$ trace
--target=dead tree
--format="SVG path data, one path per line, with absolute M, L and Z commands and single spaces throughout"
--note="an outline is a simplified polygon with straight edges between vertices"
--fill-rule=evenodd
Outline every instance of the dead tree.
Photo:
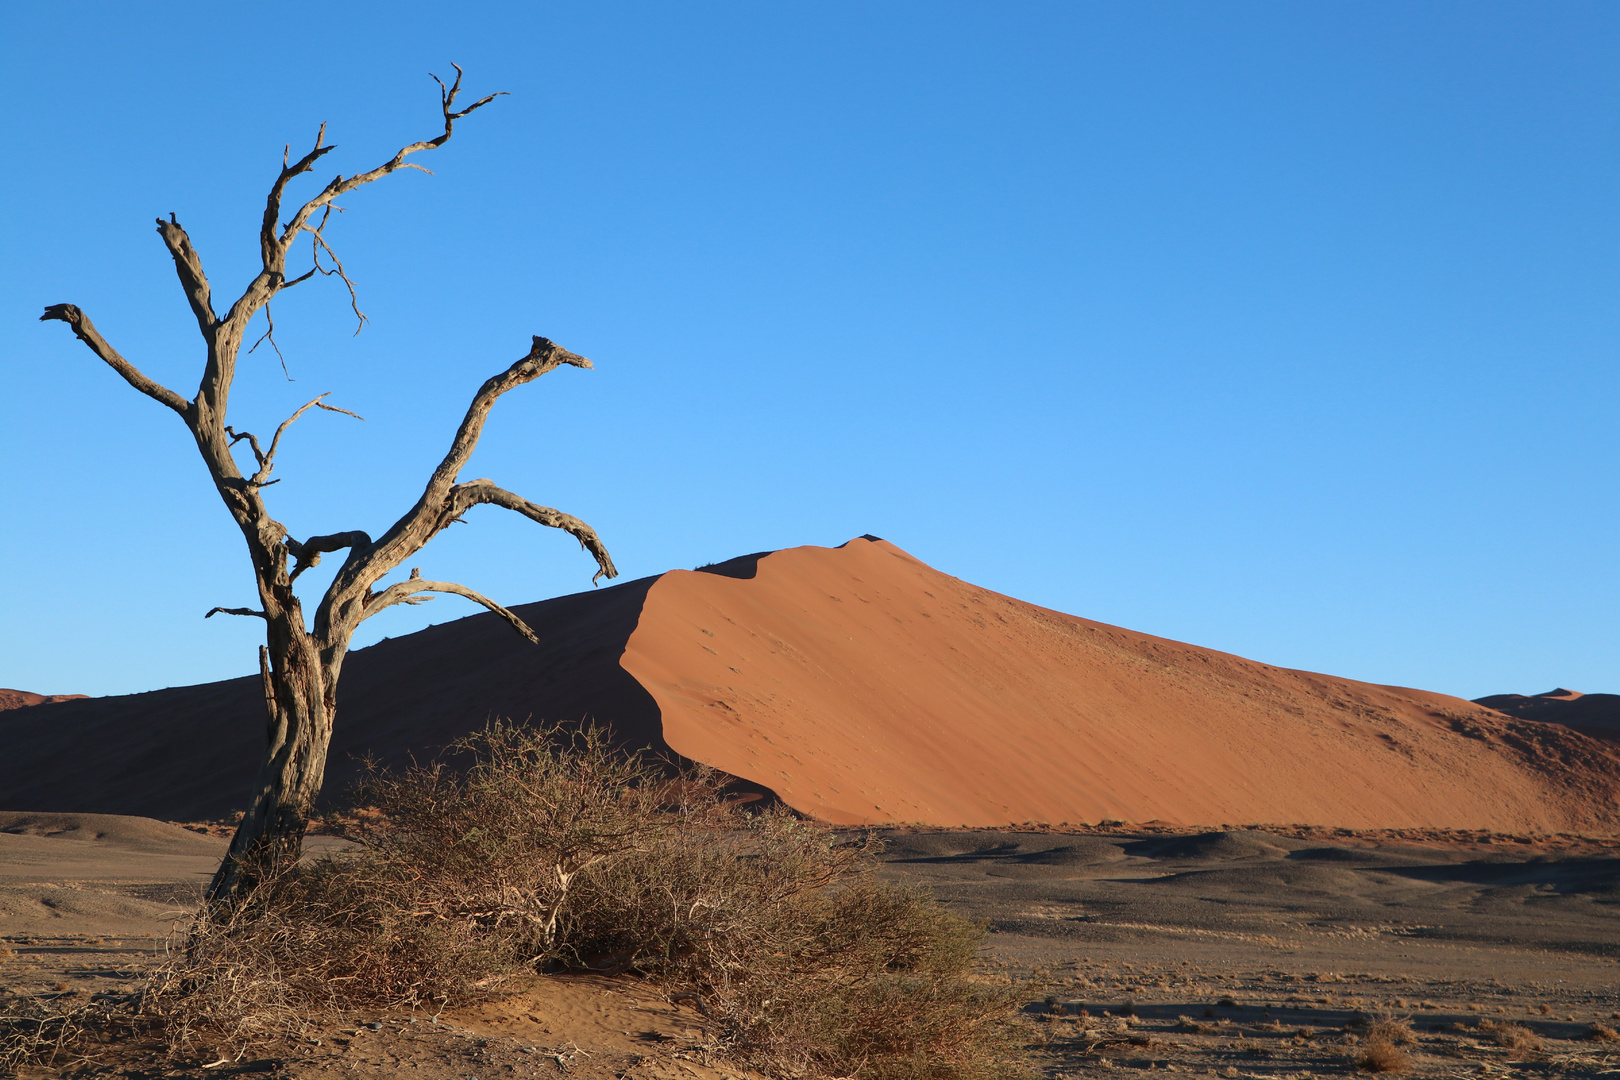
M 146 376 L 108 343 L 86 314 L 73 304 L 52 304 L 40 318 L 66 322 L 86 345 L 137 390 L 174 411 L 188 428 L 223 502 L 246 540 L 261 605 L 257 609 L 220 607 L 208 611 L 261 618 L 266 623 L 266 644 L 260 648 L 260 666 L 269 718 L 267 746 L 248 808 L 209 890 L 210 900 L 226 902 L 241 894 L 260 873 L 297 857 L 313 805 L 322 785 L 341 669 L 353 634 L 363 621 L 393 605 L 418 603 L 436 593 L 463 595 L 500 616 L 532 642 L 535 633 L 511 611 L 464 585 L 422 579 L 414 568 L 405 580 L 382 582 L 442 530 L 480 503 L 499 506 L 573 535 L 598 563 L 592 581 L 617 574 L 608 552 L 591 526 L 570 515 L 529 501 L 485 479 L 459 481 L 496 399 L 564 364 L 589 369 L 590 361 L 536 335 L 527 354 L 478 389 L 446 453 L 415 504 L 377 538 L 357 529 L 298 540 L 268 512 L 263 497 L 287 428 L 312 407 L 345 413 L 315 397 L 279 426 L 267 444 L 227 424 L 227 405 L 245 332 L 256 314 L 281 292 L 320 274 L 340 277 L 362 325 L 353 285 L 323 234 L 337 198 L 404 168 L 422 169 L 407 157 L 446 144 L 457 121 L 494 100 L 493 93 L 457 111 L 462 75 L 459 66 L 452 86 L 440 82 L 443 134 L 405 146 L 378 168 L 333 179 L 281 222 L 286 187 L 330 152 L 323 123 L 312 150 L 290 164 L 287 153 L 269 192 L 259 233 L 262 267 L 223 316 L 217 316 L 200 257 L 175 216 L 156 221 L 206 346 L 206 360 L 196 396 L 189 400 Z M 300 574 L 339 550 L 347 555 L 308 623 L 293 586 Z M 296 241 L 309 235 L 313 265 L 296 277 L 287 277 L 287 261 Z M 244 441 L 253 458 L 246 471 L 239 467 L 235 453 Z

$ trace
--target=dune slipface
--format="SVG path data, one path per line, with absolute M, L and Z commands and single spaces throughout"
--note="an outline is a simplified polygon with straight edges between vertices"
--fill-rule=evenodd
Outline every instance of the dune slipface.
M 797 810 L 839 823 L 899 821 L 978 825 L 1031 821 L 1287 822 L 1362 827 L 1435 827 L 1566 830 L 1614 827 L 1620 765 L 1606 745 L 1562 728 L 1513 720 L 1463 699 L 1279 668 L 1035 607 L 946 576 L 884 541 L 864 537 L 836 549 L 798 547 L 700 572 L 672 571 L 653 583 L 620 664 L 657 700 L 667 744 L 683 755 L 768 787 Z

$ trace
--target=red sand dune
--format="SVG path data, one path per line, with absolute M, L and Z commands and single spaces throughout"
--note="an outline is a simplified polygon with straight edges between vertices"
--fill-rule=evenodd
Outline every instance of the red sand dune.
M 1609 749 L 1579 735 L 1513 721 L 1460 698 L 1283 669 L 1042 609 L 943 575 L 888 543 L 862 539 L 838 549 L 797 548 L 762 557 L 751 581 L 674 570 L 657 579 L 621 663 L 660 704 L 665 740 L 681 754 L 768 786 L 799 810 L 838 822 L 909 821 L 977 825 L 1029 821 L 1291 822 L 1363 827 L 1421 826 L 1562 829 L 1612 824 L 1620 770 Z
M 795 548 L 517 608 L 543 638 L 535 649 L 490 615 L 475 616 L 357 651 L 345 667 L 331 775 L 335 788 L 355 771 L 348 754 L 369 751 L 394 764 L 446 742 L 493 715 L 609 721 L 628 742 L 683 754 L 771 790 L 796 809 L 837 822 L 914 821 L 948 825 L 1157 820 L 1186 824 L 1281 822 L 1348 826 L 1612 831 L 1620 821 L 1620 760 L 1613 746 L 1552 724 L 1516 719 L 1457 698 L 1279 668 L 1042 609 L 948 577 L 883 541 L 863 537 L 838 548 Z M 251 779 L 263 722 L 255 677 L 126 697 L 63 702 L 0 713 L 0 741 L 21 751 L 0 761 L 0 807 L 134 813 L 173 819 L 219 816 L 240 803 Z
M 27 691 L 5 688 L 0 688 L 0 711 L 62 701 L 82 699 L 87 695 L 44 695 Z

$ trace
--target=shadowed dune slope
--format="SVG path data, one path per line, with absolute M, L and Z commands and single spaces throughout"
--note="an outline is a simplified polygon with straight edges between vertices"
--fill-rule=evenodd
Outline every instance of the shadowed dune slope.
M 328 797 L 340 794 L 359 773 L 357 757 L 368 754 L 394 767 L 434 751 L 495 717 L 573 721 L 588 715 L 613 726 L 625 741 L 664 753 L 655 701 L 617 665 L 624 643 L 634 628 L 652 577 L 608 588 L 513 608 L 540 634 L 541 646 L 532 646 L 492 613 L 463 618 L 353 652 L 344 665 L 326 787 Z M 137 694 L 36 705 L 0 712 L 0 810 L 74 811 L 137 815 L 181 821 L 219 818 L 245 806 L 265 739 L 265 709 L 259 676 Z
M 1362 827 L 1466 827 L 1504 830 L 1613 828 L 1620 765 L 1609 746 L 1569 730 L 1512 719 L 1460 698 L 1279 668 L 1042 609 L 951 578 L 883 541 L 863 537 L 836 549 L 797 547 L 703 572 L 672 571 L 656 579 L 621 664 L 659 702 L 665 739 L 677 752 L 768 787 L 800 811 L 838 822 L 909 821 L 968 826 L 1030 821 L 1290 822 Z
M 326 790 L 338 793 L 356 773 L 355 755 L 370 753 L 389 765 L 427 754 L 496 716 L 570 721 L 589 716 L 612 725 L 624 742 L 704 762 L 777 794 L 793 808 L 836 822 L 911 821 L 951 826 L 1112 819 L 1200 824 L 1276 822 L 1361 827 L 1436 827 L 1608 831 L 1619 823 L 1620 763 L 1615 746 L 1551 724 L 1515 719 L 1462 699 L 1278 668 L 1042 609 L 959 581 L 872 537 L 834 549 L 806 547 L 756 555 L 515 608 L 542 638 L 531 646 L 494 615 L 480 614 L 355 651 L 345 665 Z M 0 710 L 0 810 L 130 814 L 173 820 L 221 817 L 244 804 L 263 743 L 264 711 L 257 677 L 120 697 L 60 701 Z

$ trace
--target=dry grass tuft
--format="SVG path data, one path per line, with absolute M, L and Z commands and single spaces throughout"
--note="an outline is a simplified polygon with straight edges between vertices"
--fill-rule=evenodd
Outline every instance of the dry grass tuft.
M 1519 1024 L 1488 1019 L 1482 1019 L 1477 1026 L 1478 1031 L 1488 1034 L 1496 1045 L 1510 1050 L 1524 1052 L 1533 1052 L 1542 1050 L 1544 1046 L 1543 1040 L 1534 1032 Z
M 1411 1046 L 1416 1044 L 1417 1038 L 1412 1029 L 1410 1018 L 1384 1013 L 1373 1019 L 1368 1025 L 1365 1036 L 1368 1041 L 1381 1040 L 1398 1047 Z
M 1594 1021 L 1581 1036 L 1585 1040 L 1608 1043 L 1620 1042 L 1620 1034 L 1614 1027 Z

